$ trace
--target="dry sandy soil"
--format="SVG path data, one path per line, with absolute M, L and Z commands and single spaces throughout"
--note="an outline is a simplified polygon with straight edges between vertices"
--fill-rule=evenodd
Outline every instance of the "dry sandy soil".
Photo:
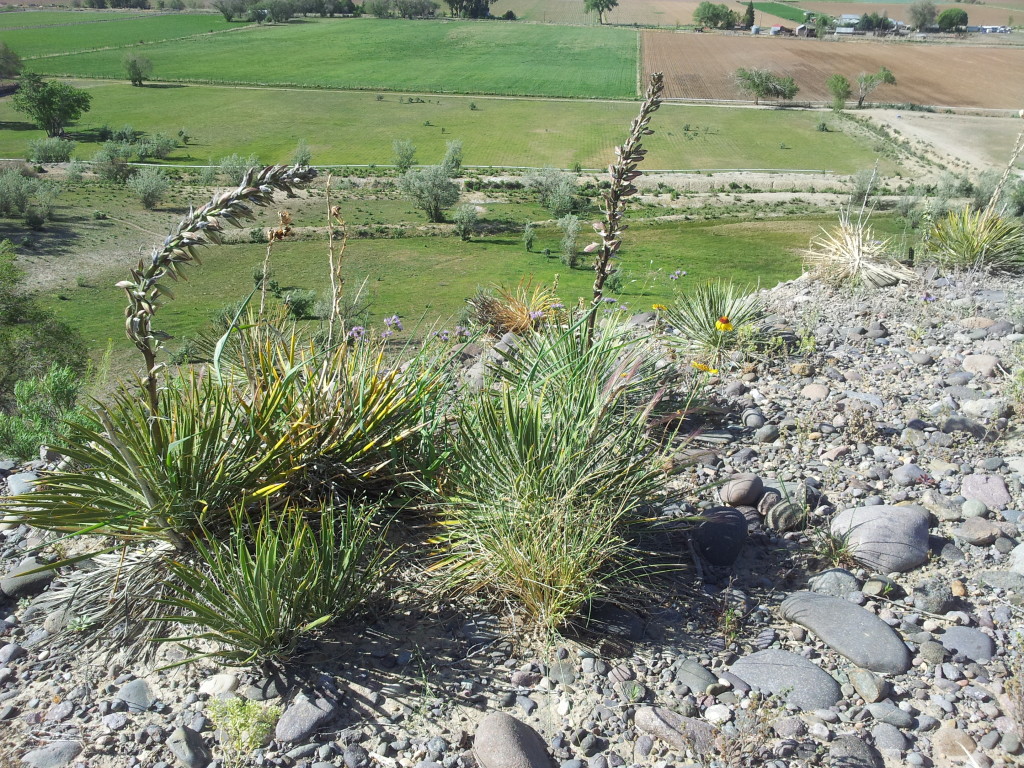
M 852 79 L 860 73 L 875 71 L 886 65 L 895 75 L 899 84 L 878 89 L 871 98 L 878 101 L 927 105 L 1019 110 L 1024 103 L 1024 48 L 918 44 L 909 42 L 880 42 L 865 40 L 818 41 L 813 39 L 660 31 L 643 32 L 643 65 L 646 72 L 664 71 L 668 98 L 731 100 L 741 98 L 733 79 L 737 68 L 765 68 L 794 77 L 800 88 L 799 101 L 827 102 L 830 98 L 825 83 L 830 74 L 841 73 Z
M 979 170 L 987 168 L 1004 168 L 1008 161 L 1017 136 L 1024 128 L 1024 121 L 1019 118 L 909 112 L 900 112 L 892 110 L 868 110 L 862 113 L 869 116 L 876 122 L 886 126 L 914 142 L 924 142 L 938 159 L 963 170 Z M 1017 164 L 1020 168 L 1024 159 Z

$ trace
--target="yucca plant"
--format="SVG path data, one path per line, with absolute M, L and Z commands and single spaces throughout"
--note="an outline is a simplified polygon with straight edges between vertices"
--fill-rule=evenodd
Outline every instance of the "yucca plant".
M 112 537 L 119 541 L 165 541 L 184 551 L 201 526 L 216 528 L 217 518 L 228 506 L 271 493 L 301 468 L 300 457 L 310 439 L 306 425 L 288 419 L 286 403 L 290 381 L 272 382 L 260 400 L 250 399 L 236 386 L 190 370 L 160 390 L 157 403 L 163 417 L 150 424 L 148 404 L 124 390 L 114 393 L 110 406 L 98 407 L 80 423 L 69 424 L 69 440 L 60 449 L 75 468 L 50 474 L 35 492 L 25 497 L 12 497 L 5 506 L 9 516 L 35 527 L 75 535 L 91 533 Z M 152 440 L 156 430 L 162 450 Z
M 1024 228 L 1018 223 L 1001 216 L 991 206 L 979 212 L 967 208 L 950 212 L 936 221 L 928 234 L 925 242 L 929 257 L 942 267 L 948 269 L 968 269 L 976 266 L 989 271 L 1017 271 L 1024 265 Z
M 870 212 L 862 205 L 856 219 L 851 219 L 851 207 L 840 208 L 838 225 L 831 229 L 822 229 L 821 233 L 811 240 L 810 247 L 804 253 L 804 265 L 813 278 L 831 285 L 863 285 L 873 287 L 882 287 L 913 279 L 914 272 L 898 262 L 891 254 L 891 238 L 877 238 L 869 224 Z
M 548 631 L 557 630 L 589 600 L 642 578 L 643 568 L 629 532 L 641 522 L 643 507 L 664 494 L 666 461 L 650 436 L 649 418 L 662 392 L 638 374 L 649 369 L 642 358 L 651 350 L 641 341 L 632 348 L 624 346 L 621 334 L 598 335 L 588 344 L 585 316 L 567 332 L 531 335 L 496 377 L 498 392 L 489 390 L 465 403 L 450 447 L 451 453 L 437 543 L 442 551 L 434 568 L 445 588 L 457 592 L 477 592 L 518 606 L 532 623 Z
M 703 370 L 718 368 L 726 363 L 728 353 L 739 348 L 753 335 L 757 333 L 764 314 L 762 303 L 756 294 L 746 292 L 729 281 L 714 280 L 697 284 L 692 291 L 673 302 L 663 312 L 665 320 L 675 332 L 663 338 Z
M 375 524 L 379 509 L 351 502 L 340 507 L 327 506 L 309 515 L 294 506 L 275 511 L 266 506 L 256 515 L 240 509 L 232 510 L 230 535 L 205 530 L 194 542 L 194 560 L 169 560 L 168 595 L 157 601 L 169 611 L 161 618 L 196 630 L 185 635 L 161 639 L 182 644 L 192 652 L 192 659 L 212 655 L 234 664 L 279 662 L 293 655 L 301 638 L 357 608 L 378 589 L 391 559 L 382 546 L 382 534 Z M 212 649 L 202 651 L 195 642 L 213 643 Z

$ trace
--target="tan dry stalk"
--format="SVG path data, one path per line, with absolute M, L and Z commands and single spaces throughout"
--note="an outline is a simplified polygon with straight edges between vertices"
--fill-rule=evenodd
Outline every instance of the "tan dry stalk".
M 164 365 L 156 362 L 157 354 L 168 334 L 152 329 L 151 323 L 163 296 L 173 299 L 174 294 L 163 280 L 169 278 L 174 281 L 187 279 L 183 266 L 199 262 L 197 251 L 201 246 L 220 243 L 225 224 L 241 227 L 242 221 L 254 219 L 251 206 L 265 206 L 272 203 L 275 191 L 291 192 L 293 187 L 303 184 L 315 177 L 316 170 L 307 166 L 272 166 L 261 169 L 250 168 L 237 188 L 215 196 L 211 201 L 197 210 L 191 210 L 151 255 L 140 259 L 137 267 L 131 270 L 131 279 L 120 281 L 116 286 L 125 290 L 129 300 L 125 313 L 126 334 L 143 355 L 145 363 L 144 389 L 151 420 L 151 433 L 155 448 L 162 453 L 164 448 L 156 420 L 160 417 L 157 391 L 158 375 Z
M 603 193 L 605 220 L 594 224 L 594 228 L 602 240 L 587 247 L 584 252 L 597 252 L 594 268 L 596 274 L 593 286 L 593 297 L 586 326 L 586 336 L 588 343 L 592 341 L 597 311 L 603 300 L 603 285 L 612 271 L 611 262 L 621 245 L 621 235 L 626 226 L 623 222 L 625 199 L 639 192 L 632 182 L 643 174 L 636 168 L 648 152 L 642 148 L 642 137 L 654 134 L 648 127 L 653 114 L 661 106 L 661 96 L 664 86 L 662 73 L 652 73 L 639 114 L 632 122 L 629 135 L 623 144 L 615 148 L 617 159 L 609 168 L 611 187 Z
M 331 205 L 331 185 L 333 176 L 329 174 L 326 187 L 328 244 L 329 267 L 331 286 L 331 307 L 328 330 L 328 349 L 333 343 L 335 324 L 341 313 L 341 304 L 345 282 L 341 273 L 341 267 L 345 250 L 347 245 L 347 226 L 340 214 L 340 207 Z M 337 254 L 335 253 L 334 234 L 334 226 L 341 226 L 342 238 Z

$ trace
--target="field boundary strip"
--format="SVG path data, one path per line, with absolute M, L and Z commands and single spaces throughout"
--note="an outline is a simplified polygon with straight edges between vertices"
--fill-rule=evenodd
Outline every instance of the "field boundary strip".
M 145 18 L 152 18 L 173 15 L 178 15 L 173 12 L 160 12 L 160 13 L 140 15 L 133 15 L 113 18 L 92 19 L 70 22 L 43 24 L 9 27 L 0 27 L 0 33 L 19 30 L 56 28 L 78 26 L 86 24 L 107 23 L 114 21 L 120 21 Z

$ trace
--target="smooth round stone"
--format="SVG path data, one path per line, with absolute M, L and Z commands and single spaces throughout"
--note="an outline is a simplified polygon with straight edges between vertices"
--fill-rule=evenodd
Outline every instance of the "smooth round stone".
M 756 506 L 764 492 L 764 484 L 760 477 L 752 473 L 743 473 L 734 476 L 726 483 L 721 488 L 719 495 L 723 503 L 730 506 Z
M 480 722 L 475 733 L 473 749 L 478 765 L 484 768 L 536 768 L 551 765 L 543 739 L 532 727 L 503 712 L 491 712 Z
M 952 653 L 961 653 L 970 659 L 979 662 L 986 662 L 992 659 L 995 653 L 995 644 L 992 638 L 979 630 L 968 627 L 953 626 L 947 629 L 938 639 L 941 644 Z
M 757 442 L 762 443 L 771 443 L 778 439 L 780 432 L 779 427 L 773 424 L 767 424 L 756 430 L 754 437 Z
M 876 746 L 881 752 L 894 752 L 899 753 L 905 750 L 908 744 L 908 740 L 896 726 L 888 723 L 879 722 L 870 730 Z
M 729 671 L 748 684 L 770 694 L 785 695 L 786 702 L 801 710 L 827 709 L 836 704 L 842 697 L 840 685 L 832 676 L 810 661 L 799 655 L 778 649 L 768 649 L 740 658 Z
M 989 510 L 985 503 L 977 499 L 968 499 L 963 504 L 961 508 L 961 516 L 964 518 L 970 518 L 987 517 Z

